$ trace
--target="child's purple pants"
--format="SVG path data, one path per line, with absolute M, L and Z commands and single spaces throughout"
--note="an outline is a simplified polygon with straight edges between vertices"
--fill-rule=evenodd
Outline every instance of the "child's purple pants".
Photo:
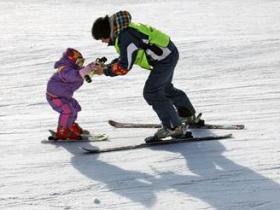
M 66 98 L 52 97 L 48 95 L 47 96 L 47 100 L 51 107 L 60 114 L 58 124 L 61 127 L 67 128 L 71 128 L 72 124 L 76 121 L 78 112 L 81 111 L 81 107 L 78 102 L 78 101 L 73 98 L 68 99 Z

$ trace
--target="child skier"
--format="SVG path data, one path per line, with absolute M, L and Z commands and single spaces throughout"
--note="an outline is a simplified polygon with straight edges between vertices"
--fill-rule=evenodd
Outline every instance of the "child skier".
M 77 113 L 82 110 L 78 102 L 78 101 L 73 98 L 73 95 L 76 90 L 81 87 L 84 81 L 85 76 L 91 72 L 94 67 L 95 63 L 93 62 L 84 67 L 83 66 L 85 60 L 80 52 L 72 48 L 68 48 L 63 54 L 61 58 L 55 63 L 54 67 L 58 71 L 52 75 L 48 82 L 47 87 L 46 97 L 48 102 L 52 108 L 60 114 L 58 122 L 56 137 L 57 139 L 68 140 L 78 140 L 82 138 L 81 135 L 83 133 L 83 129 L 75 122 L 77 118 Z

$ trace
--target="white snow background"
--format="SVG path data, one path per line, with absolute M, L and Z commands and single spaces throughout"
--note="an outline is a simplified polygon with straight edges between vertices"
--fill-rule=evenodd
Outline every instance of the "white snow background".
M 89 209 L 115 209 L 126 210 L 159 209 L 190 210 L 203 209 L 236 210 L 249 209 L 276 210 L 280 209 L 280 18 L 280 0 L 179 0 L 175 1 L 157 0 L 123 0 L 119 1 L 59 0 L 0 0 L 0 66 L 0 209 L 80 210 Z M 245 124 L 246 131 L 198 130 L 194 131 L 195 135 L 225 134 L 231 132 L 235 138 L 226 140 L 165 146 L 97 155 L 85 155 L 78 147 L 80 143 L 59 145 L 41 144 L 41 140 L 46 139 L 50 128 L 56 129 L 58 114 L 52 110 L 45 100 L 45 92 L 47 81 L 54 71 L 53 65 L 67 47 L 74 47 L 81 51 L 89 62 L 98 57 L 105 56 L 110 60 L 116 57 L 114 49 L 92 39 L 91 28 L 93 21 L 100 16 L 113 13 L 124 9 L 130 11 L 134 21 L 150 24 L 169 34 L 180 50 L 180 60 L 175 71 L 174 85 L 186 91 L 197 111 L 202 113 L 207 123 L 234 124 Z M 96 76 L 91 84 L 86 83 L 75 94 L 83 109 L 78 118 L 80 125 L 96 133 L 105 132 L 110 135 L 110 142 L 83 144 L 81 145 L 101 148 L 142 143 L 145 137 L 154 133 L 156 129 L 114 129 L 108 125 L 107 120 L 111 119 L 130 122 L 158 122 L 158 118 L 142 97 L 142 89 L 149 72 L 135 66 L 127 76 L 113 78 Z

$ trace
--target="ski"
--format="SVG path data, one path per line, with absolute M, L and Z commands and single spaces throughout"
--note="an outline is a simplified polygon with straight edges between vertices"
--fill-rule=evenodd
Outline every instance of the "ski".
M 143 123 L 128 123 L 120 122 L 112 120 L 109 120 L 108 123 L 112 126 L 116 128 L 160 128 L 161 126 L 161 124 Z M 206 124 L 200 127 L 190 126 L 189 127 L 189 128 L 201 129 L 222 129 L 237 130 L 241 130 L 245 128 L 245 126 L 241 124 L 233 124 L 225 125 L 227 124 L 222 125 L 214 124 Z
M 56 132 L 52 130 L 49 130 L 51 136 L 48 137 L 48 140 L 42 140 L 41 143 L 70 143 L 87 142 L 92 142 L 107 141 L 109 137 L 107 134 L 97 134 L 91 135 L 89 131 L 85 131 L 82 135 L 82 139 L 76 140 L 67 140 L 57 139 L 55 136 Z
M 231 138 L 232 136 L 232 134 L 229 134 L 225 135 L 214 136 L 196 137 L 192 138 L 174 139 L 162 140 L 160 141 L 147 144 L 148 143 L 144 143 L 133 145 L 124 146 L 107 148 L 101 149 L 90 148 L 84 147 L 80 147 L 81 149 L 85 151 L 86 154 L 97 154 L 102 153 L 119 151 L 132 150 L 137 149 L 150 147 L 162 145 L 166 145 L 180 143 L 185 143 L 198 142 L 207 141 L 224 139 Z

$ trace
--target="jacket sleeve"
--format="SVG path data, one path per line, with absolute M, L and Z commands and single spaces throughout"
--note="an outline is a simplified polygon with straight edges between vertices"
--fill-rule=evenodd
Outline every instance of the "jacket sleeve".
M 65 82 L 75 82 L 81 80 L 82 77 L 81 76 L 79 73 L 79 71 L 73 68 L 68 67 L 64 67 L 64 68 L 58 71 L 58 74 L 61 79 Z
M 139 41 L 132 35 L 126 30 L 119 34 L 119 42 L 120 56 L 117 60 L 117 62 L 113 62 L 106 67 L 103 73 L 107 76 L 116 76 L 123 75 L 127 74 L 130 69 L 132 68 L 136 58 L 137 52 L 139 48 Z

